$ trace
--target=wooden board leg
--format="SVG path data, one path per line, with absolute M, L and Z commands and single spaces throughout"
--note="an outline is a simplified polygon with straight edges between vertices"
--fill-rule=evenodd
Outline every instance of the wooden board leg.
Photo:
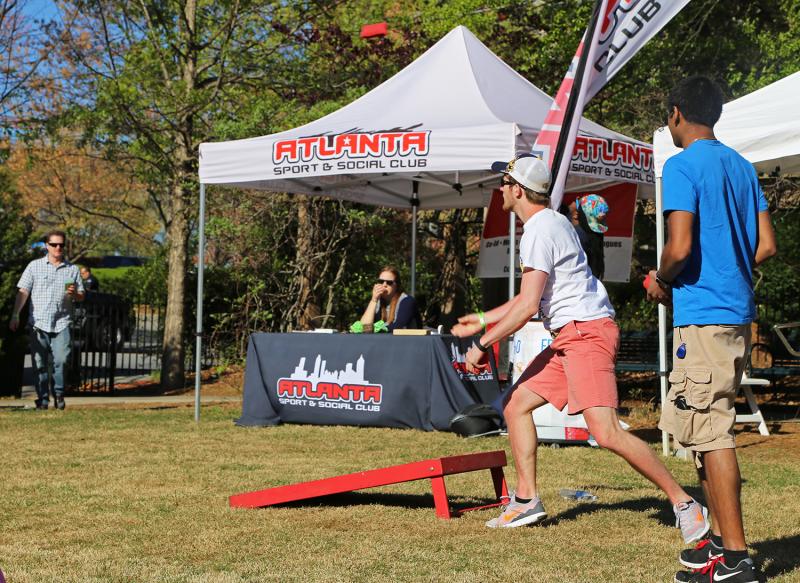
M 490 470 L 497 499 L 500 500 L 504 497 L 508 497 L 507 485 L 504 476 L 503 467 L 492 467 Z
M 437 517 L 447 519 L 451 519 L 451 514 L 444 479 L 442 476 L 431 478 L 431 483 L 435 506 L 436 514 Z

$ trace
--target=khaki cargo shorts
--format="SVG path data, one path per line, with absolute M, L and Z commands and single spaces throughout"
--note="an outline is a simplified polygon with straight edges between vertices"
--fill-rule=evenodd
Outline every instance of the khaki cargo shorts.
M 735 447 L 733 428 L 735 420 L 734 403 L 751 345 L 751 326 L 747 325 L 712 325 L 675 327 L 673 342 L 673 369 L 669 376 L 669 390 L 666 401 L 663 405 L 659 428 L 672 434 L 681 446 L 695 453 L 696 464 L 701 467 L 698 453 Z M 681 344 L 685 344 L 685 357 L 680 359 L 677 354 Z

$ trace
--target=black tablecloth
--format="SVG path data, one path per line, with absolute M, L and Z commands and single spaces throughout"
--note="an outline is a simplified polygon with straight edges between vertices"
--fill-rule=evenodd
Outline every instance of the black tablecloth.
M 247 356 L 242 416 L 235 422 L 240 425 L 253 426 L 274 425 L 282 422 L 433 429 L 447 429 L 450 418 L 465 406 L 485 398 L 487 384 L 492 387 L 497 385 L 491 374 L 478 378 L 465 375 L 460 361 L 468 341 L 442 336 L 397 336 L 381 334 L 354 335 L 297 333 L 285 334 L 254 333 L 250 337 Z

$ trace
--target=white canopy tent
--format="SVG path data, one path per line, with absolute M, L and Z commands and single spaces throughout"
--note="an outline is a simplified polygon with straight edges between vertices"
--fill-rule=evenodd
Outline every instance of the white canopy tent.
M 418 182 L 418 207 L 425 209 L 463 208 L 486 206 L 493 184 L 486 184 L 491 162 L 510 159 L 517 153 L 529 151 L 553 100 L 499 59 L 467 29 L 460 25 L 399 73 L 349 105 L 304 126 L 268 136 L 218 143 L 205 143 L 200 146 L 200 181 L 204 184 L 220 184 L 274 191 L 329 196 L 363 203 L 399 208 L 411 208 L 412 182 Z M 580 126 L 583 137 L 599 139 L 581 142 L 587 155 L 574 159 L 584 163 L 572 173 L 583 171 L 583 179 L 575 175 L 571 187 L 598 182 L 636 181 L 653 186 L 649 168 L 651 148 L 583 118 Z M 645 169 L 637 176 L 634 172 L 606 176 L 594 167 L 613 169 L 616 158 L 644 158 Z
M 734 149 L 751 162 L 760 174 L 800 175 L 800 116 L 796 115 L 797 109 L 797 97 L 800 93 L 800 71 L 724 105 L 721 117 L 713 130 L 720 141 Z M 682 150 L 674 146 L 667 127 L 657 129 L 653 139 L 656 182 L 657 238 L 657 252 L 659 263 L 664 243 L 664 229 L 662 187 L 662 178 L 664 165 L 668 159 Z M 666 336 L 667 330 L 666 307 L 659 305 L 659 363 L 662 404 L 666 398 L 667 389 L 666 366 Z M 665 456 L 669 453 L 669 438 L 667 433 L 662 432 L 662 445 Z
M 511 159 L 518 153 L 529 151 L 553 100 L 509 67 L 463 26 L 458 26 L 401 72 L 350 104 L 310 124 L 272 135 L 226 142 L 201 144 L 199 165 L 200 187 L 200 242 L 198 287 L 196 417 L 199 410 L 199 368 L 204 250 L 205 185 L 213 184 L 272 191 L 326 196 L 363 203 L 412 210 L 412 234 L 411 293 L 415 292 L 416 219 L 418 209 L 466 208 L 487 206 L 496 181 L 488 169 L 493 161 Z M 643 196 L 653 195 L 652 146 L 628 138 L 582 118 L 567 190 L 579 190 L 626 181 L 640 183 Z

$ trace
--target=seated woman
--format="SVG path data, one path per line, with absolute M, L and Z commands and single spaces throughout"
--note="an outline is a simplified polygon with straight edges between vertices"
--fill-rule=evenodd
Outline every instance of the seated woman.
M 386 323 L 390 332 L 395 329 L 412 328 L 421 328 L 421 320 L 415 299 L 402 292 L 400 283 L 398 270 L 392 266 L 386 266 L 381 269 L 380 274 L 373 288 L 371 299 L 360 321 L 363 325 L 365 331 L 372 331 L 374 322 L 381 320 Z

